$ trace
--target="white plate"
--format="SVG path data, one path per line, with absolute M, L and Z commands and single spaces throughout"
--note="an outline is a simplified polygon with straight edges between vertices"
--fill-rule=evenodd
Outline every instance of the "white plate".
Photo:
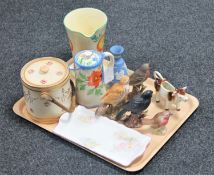
M 126 127 L 120 124 L 105 117 L 96 118 L 94 112 L 82 106 L 76 106 L 74 113 L 66 113 L 62 115 L 57 126 L 56 127 L 53 132 L 63 138 L 71 142 L 73 142 L 92 151 L 117 163 L 124 166 L 128 166 L 137 158 L 143 154 L 146 148 L 150 142 L 151 138 L 136 131 L 132 129 Z

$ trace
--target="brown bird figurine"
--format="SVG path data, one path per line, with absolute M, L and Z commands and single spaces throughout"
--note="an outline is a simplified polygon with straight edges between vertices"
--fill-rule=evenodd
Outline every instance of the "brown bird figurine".
M 132 93 L 131 91 L 128 95 L 128 100 L 132 99 L 132 98 L 140 92 L 144 92 L 143 91 L 145 88 L 143 84 L 144 80 L 145 82 L 146 80 L 150 75 L 150 69 L 149 64 L 142 64 L 138 69 L 134 71 L 134 72 L 130 77 L 129 85 L 132 86 L 133 86 Z
M 129 91 L 129 77 L 127 76 L 123 76 L 120 81 L 119 83 L 115 83 L 106 93 L 102 98 L 101 100 L 101 104 L 97 109 L 95 113 L 96 117 L 98 115 L 104 115 L 108 108 L 111 107 L 115 107 L 125 99 Z
M 134 72 L 130 77 L 129 85 L 136 87 L 141 86 L 142 86 L 143 82 L 150 76 L 150 69 L 149 64 L 142 64 L 138 69 L 134 71 Z

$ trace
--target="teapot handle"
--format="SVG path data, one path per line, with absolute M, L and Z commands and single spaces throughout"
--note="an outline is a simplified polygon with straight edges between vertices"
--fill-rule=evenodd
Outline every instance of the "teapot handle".
M 109 52 L 103 52 L 104 58 L 105 60 L 105 58 L 109 58 L 110 60 L 103 63 L 104 64 L 103 67 L 103 71 L 104 77 L 103 75 L 104 81 L 105 85 L 106 84 L 113 80 L 114 78 L 114 61 L 115 63 L 114 56 Z

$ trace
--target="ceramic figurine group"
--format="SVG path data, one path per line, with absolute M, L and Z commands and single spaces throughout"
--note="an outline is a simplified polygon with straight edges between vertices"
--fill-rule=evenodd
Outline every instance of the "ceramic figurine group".
M 143 82 L 149 77 L 150 73 L 149 64 L 142 64 L 130 77 L 123 75 L 119 82 L 114 84 L 106 93 L 102 98 L 101 105 L 97 108 L 96 113 L 97 116 L 101 115 L 106 116 L 122 123 L 128 127 L 133 128 L 141 127 L 143 125 L 151 125 L 152 128 L 162 128 L 168 123 L 169 119 L 173 114 L 169 111 L 165 111 L 157 113 L 153 118 L 148 119 L 146 113 L 147 109 L 151 102 L 153 91 L 149 90 L 144 91 L 144 87 Z M 165 109 L 168 110 L 169 108 L 169 104 L 172 100 L 176 105 L 176 109 L 180 111 L 180 103 L 183 99 L 187 100 L 187 97 L 185 95 L 185 88 L 181 88 L 177 89 L 173 87 L 170 83 L 163 78 L 159 72 L 155 71 L 154 74 L 155 79 L 154 84 L 156 91 L 155 99 L 159 103 L 160 99 L 165 100 Z M 175 94 L 175 97 L 172 99 L 169 98 L 171 94 Z M 129 92 L 130 85 L 133 87 L 131 92 Z
M 107 23 L 107 16 L 102 11 L 92 8 L 81 8 L 70 12 L 65 16 L 64 23 L 66 29 L 70 47 L 73 55 L 74 65 L 71 71 L 66 63 L 58 58 L 46 57 L 32 60 L 24 66 L 21 72 L 21 76 L 26 104 L 27 110 L 32 116 L 36 120 L 40 122 L 51 123 L 56 122 L 65 111 L 70 112 L 72 108 L 71 100 L 74 93 L 76 96 L 77 103 L 89 108 L 97 107 L 95 114 L 98 116 L 106 116 L 122 123 L 128 127 L 135 128 L 144 125 L 150 125 L 154 128 L 159 128 L 166 125 L 172 113 L 167 111 L 161 112 L 157 114 L 152 118 L 146 118 L 146 112 L 152 100 L 153 91 L 145 89 L 144 83 L 150 75 L 150 69 L 149 64 L 143 64 L 129 76 L 127 67 L 122 55 L 124 51 L 123 47 L 119 45 L 115 45 L 110 48 L 110 52 L 103 52 L 106 25 Z M 171 104 L 175 104 L 177 110 L 180 110 L 180 103 L 188 99 L 185 93 L 185 88 L 176 88 L 163 78 L 159 72 L 155 71 L 154 74 L 155 82 L 154 84 L 156 92 L 156 102 L 165 101 L 165 109 L 169 109 Z M 70 70 L 75 77 L 75 82 L 70 84 Z M 85 21 L 87 18 L 87 24 Z

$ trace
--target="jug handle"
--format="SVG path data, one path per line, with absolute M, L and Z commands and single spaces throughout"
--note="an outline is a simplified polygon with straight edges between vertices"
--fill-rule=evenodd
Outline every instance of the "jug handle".
M 154 78 L 157 79 L 164 80 L 163 76 L 159 73 L 161 72 L 155 71 L 154 72 Z
M 106 62 L 102 63 L 106 66 L 102 66 L 107 68 L 105 69 L 107 70 L 103 69 L 104 77 L 104 81 L 106 84 L 113 80 L 114 78 L 114 61 L 115 63 L 114 56 L 109 52 L 103 52 L 104 59 L 107 58 L 111 59 L 110 60 Z
M 114 56 L 109 52 L 103 52 L 104 58 L 105 60 L 105 58 L 109 58 L 110 60 L 108 63 L 108 67 L 111 66 L 113 67 L 114 65 L 115 59 L 114 61 Z

